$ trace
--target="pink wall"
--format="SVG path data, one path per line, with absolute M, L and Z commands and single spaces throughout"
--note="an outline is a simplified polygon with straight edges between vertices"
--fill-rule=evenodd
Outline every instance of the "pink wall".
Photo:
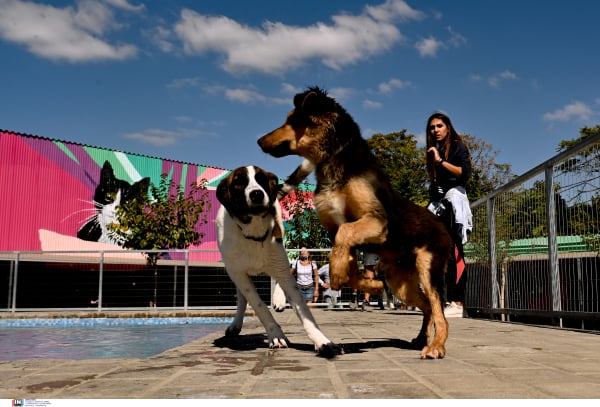
M 0 131 L 0 180 L 2 198 L 0 202 L 0 251 L 79 250 L 120 250 L 117 245 L 78 238 L 78 232 L 97 211 L 93 205 L 94 194 L 100 181 L 101 170 L 105 161 L 109 162 L 117 179 L 133 184 L 146 177 L 157 185 L 162 173 L 168 173 L 176 183 L 186 185 L 203 178 L 208 180 L 210 208 L 209 222 L 198 229 L 205 235 L 200 245 L 189 249 L 217 250 L 214 220 L 219 204 L 215 197 L 215 187 L 228 170 L 201 166 L 126 153 L 4 131 Z M 221 257 L 218 253 L 207 255 L 194 254 L 195 260 L 216 261 Z

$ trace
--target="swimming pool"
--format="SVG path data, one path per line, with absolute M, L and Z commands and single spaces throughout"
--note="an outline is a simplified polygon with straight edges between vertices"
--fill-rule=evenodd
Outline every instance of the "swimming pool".
M 26 359 L 73 359 L 78 360 L 100 358 L 147 358 L 220 330 L 224 330 L 233 318 L 205 317 L 174 318 L 158 317 L 156 318 L 104 318 L 6 319 L 0 320 L 0 361 L 10 361 Z

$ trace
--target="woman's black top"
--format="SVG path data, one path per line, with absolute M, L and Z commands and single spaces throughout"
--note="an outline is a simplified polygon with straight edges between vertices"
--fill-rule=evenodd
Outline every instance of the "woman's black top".
M 450 150 L 446 161 L 453 165 L 458 166 L 462 168 L 462 173 L 460 177 L 457 177 L 444 168 L 443 165 L 438 165 L 436 169 L 436 184 L 440 186 L 443 190 L 445 192 L 454 187 L 459 186 L 466 187 L 467 182 L 471 176 L 472 170 L 469 151 L 464 143 L 453 141 L 450 145 Z M 440 155 L 443 159 L 443 155 L 440 151 Z

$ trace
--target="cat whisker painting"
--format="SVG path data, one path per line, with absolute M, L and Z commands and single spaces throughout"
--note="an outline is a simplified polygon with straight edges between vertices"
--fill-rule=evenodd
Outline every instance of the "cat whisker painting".
M 148 177 L 142 179 L 132 184 L 126 181 L 116 178 L 112 166 L 107 160 L 103 166 L 100 175 L 100 179 L 95 191 L 93 202 L 95 209 L 93 215 L 88 218 L 85 224 L 81 227 L 77 233 L 79 239 L 122 246 L 125 239 L 114 231 L 110 229 L 109 225 L 118 225 L 117 209 L 119 205 L 140 195 L 141 192 L 147 192 L 150 181 Z

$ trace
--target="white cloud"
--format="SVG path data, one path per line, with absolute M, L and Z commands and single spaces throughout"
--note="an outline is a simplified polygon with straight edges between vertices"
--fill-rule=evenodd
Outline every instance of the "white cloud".
M 174 30 L 183 43 L 183 49 L 188 54 L 195 55 L 212 52 L 223 55 L 222 67 L 228 72 L 257 71 L 274 74 L 298 67 L 312 59 L 317 59 L 330 68 L 338 70 L 347 65 L 385 51 L 404 39 L 393 21 L 404 19 L 418 19 L 422 17 L 421 13 L 412 9 L 403 0 L 389 0 L 378 6 L 367 6 L 361 15 L 340 14 L 332 16 L 332 24 L 320 22 L 304 27 L 292 26 L 279 22 L 266 22 L 259 28 L 243 25 L 225 16 L 206 16 L 189 9 L 182 10 L 180 20 L 175 26 Z
M 161 147 L 178 144 L 181 139 L 187 139 L 203 135 L 212 135 L 199 129 L 189 128 L 179 128 L 172 130 L 166 130 L 154 128 L 150 129 L 147 129 L 143 131 L 124 134 L 124 137 L 131 140 L 135 140 L 145 144 L 149 144 L 154 146 Z M 191 120 L 191 118 L 183 117 L 178 117 L 175 121 L 182 122 L 187 122 Z
M 294 95 L 299 93 L 302 92 L 302 89 L 298 87 L 292 85 L 288 83 L 283 83 L 281 87 L 281 92 L 284 94 L 290 95 Z
M 363 108 L 371 110 L 378 109 L 379 109 L 383 106 L 382 103 L 374 101 L 368 99 L 363 101 Z
M 236 88 L 238 89 L 229 89 L 225 90 L 225 95 L 228 99 L 239 102 L 247 104 L 248 103 L 262 102 L 266 102 L 267 98 L 263 95 L 257 92 L 252 90 L 244 89 Z
M 562 122 L 567 121 L 574 119 L 577 119 L 585 121 L 591 118 L 593 113 L 591 108 L 584 103 L 579 101 L 575 101 L 575 102 L 567 105 L 562 108 L 556 110 L 552 112 L 546 113 L 543 116 L 543 120 L 553 122 L 560 121 Z
M 418 40 L 415 46 L 420 55 L 424 57 L 427 56 L 431 57 L 436 56 L 437 52 L 441 49 L 445 47 L 444 43 L 432 36 L 424 39 Z
M 517 75 L 510 71 L 506 70 L 498 74 L 493 75 L 487 79 L 489 85 L 496 88 L 500 87 L 501 84 L 506 81 L 509 81 L 518 79 Z
M 459 47 L 467 43 L 468 42 L 466 37 L 454 31 L 450 25 L 447 29 L 450 35 L 448 42 L 451 46 L 455 47 Z
M 424 14 L 417 10 L 412 9 L 405 1 L 388 0 L 384 3 L 377 6 L 366 6 L 364 10 L 376 20 L 385 21 L 395 20 L 397 18 L 404 20 L 419 20 L 424 18 Z
M 326 89 L 327 92 L 329 96 L 337 100 L 338 101 L 347 99 L 351 98 L 355 93 L 356 95 L 356 90 L 352 88 L 342 87 L 335 87 L 337 88 Z
M 169 53 L 174 51 L 175 47 L 172 41 L 172 32 L 164 27 L 159 26 L 152 29 L 146 31 L 147 35 L 152 41 L 162 52 Z
M 380 83 L 378 87 L 378 89 L 379 93 L 384 94 L 390 94 L 395 89 L 402 89 L 411 86 L 411 82 L 401 80 L 393 78 L 386 82 Z
M 454 31 L 450 25 L 447 29 L 449 36 L 448 40 L 443 40 L 430 36 L 417 41 L 414 45 L 418 52 L 423 57 L 435 57 L 440 50 L 450 48 L 450 47 L 457 48 L 462 46 L 468 42 L 467 38 L 461 34 Z M 434 13 L 434 18 L 441 18 L 441 16 L 436 16 Z
M 125 138 L 142 142 L 142 143 L 160 147 L 176 144 L 177 142 L 177 133 L 173 131 L 168 131 L 157 129 L 149 129 L 142 132 L 137 132 L 125 134 Z
M 54 60 L 66 60 L 70 62 L 82 62 L 100 60 L 121 60 L 136 56 L 137 48 L 131 44 L 113 45 L 102 39 L 102 35 L 118 26 L 113 17 L 112 11 L 104 4 L 89 0 L 84 0 L 79 2 L 76 9 L 69 7 L 61 8 L 17 0 L 2 0 L 0 4 L 0 37 L 7 41 L 26 46 L 29 51 L 38 56 Z
M 224 89 L 224 94 L 226 98 L 232 101 L 248 104 L 258 103 L 265 104 L 290 104 L 291 102 L 289 98 L 280 98 L 268 97 L 254 90 L 250 89 L 234 88 L 236 89 Z
M 513 72 L 506 69 L 505 71 L 498 73 L 493 74 L 489 76 L 485 76 L 478 74 L 474 74 L 470 75 L 470 79 L 475 82 L 486 82 L 490 86 L 494 88 L 500 88 L 503 83 L 507 81 L 513 81 L 519 79 L 517 75 Z
M 105 0 L 106 2 L 107 3 L 117 8 L 119 8 L 128 11 L 135 12 L 139 12 L 145 10 L 145 5 L 142 3 L 138 5 L 134 5 L 130 4 L 127 0 Z

